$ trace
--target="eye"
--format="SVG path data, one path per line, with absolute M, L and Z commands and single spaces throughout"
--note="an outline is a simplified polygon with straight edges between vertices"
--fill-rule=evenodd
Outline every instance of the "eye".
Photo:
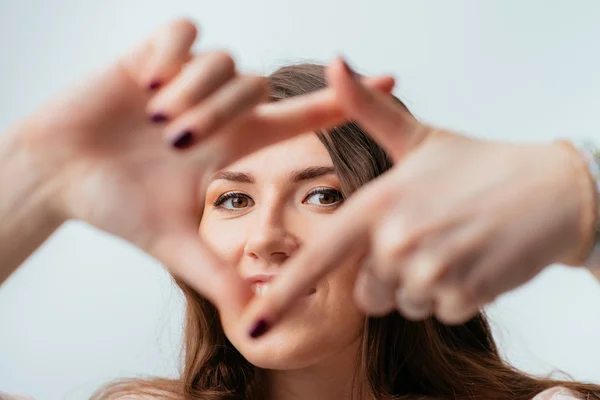
M 336 206 L 342 203 L 344 199 L 342 193 L 336 189 L 328 188 L 317 188 L 309 192 L 303 201 L 303 203 L 314 205 L 322 207 L 331 207 Z
M 230 211 L 245 209 L 254 205 L 254 201 L 247 195 L 240 192 L 229 192 L 223 194 L 215 201 L 213 205 L 214 207 L 224 209 Z

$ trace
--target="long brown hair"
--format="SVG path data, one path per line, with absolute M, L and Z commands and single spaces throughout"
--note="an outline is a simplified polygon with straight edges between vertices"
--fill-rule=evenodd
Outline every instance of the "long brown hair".
M 380 318 L 366 318 L 360 351 L 358 356 L 356 380 L 362 382 L 359 395 L 384 400 L 429 397 L 450 399 L 501 400 L 530 400 L 539 393 L 554 386 L 563 386 L 580 394 L 583 398 L 600 400 L 600 386 L 588 384 L 534 378 L 519 371 L 507 364 L 500 356 L 485 316 L 481 313 L 467 323 L 456 326 L 445 326 L 433 318 L 420 322 L 408 322 L 396 312 Z M 96 400 L 113 399 L 127 393 L 166 399 L 188 400 L 263 399 L 264 395 L 260 371 L 248 362 L 229 341 L 222 330 L 217 310 L 212 304 L 179 281 L 187 302 L 181 376 L 176 379 L 133 379 L 112 383 L 92 396 Z M 354 123 L 349 123 L 326 132 L 317 134 L 329 152 L 346 196 L 390 168 L 392 164 L 384 150 L 379 146 Z M 270 75 L 273 101 L 305 94 L 325 87 L 324 68 L 318 65 L 304 64 L 284 67 Z

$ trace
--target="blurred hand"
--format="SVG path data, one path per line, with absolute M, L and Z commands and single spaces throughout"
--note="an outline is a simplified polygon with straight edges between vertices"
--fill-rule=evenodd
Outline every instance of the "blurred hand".
M 419 319 L 434 315 L 445 323 L 462 323 L 479 311 L 479 307 L 506 291 L 525 283 L 548 265 L 557 262 L 574 264 L 581 261 L 583 236 L 593 228 L 581 226 L 586 193 L 592 190 L 583 162 L 573 148 L 565 144 L 519 145 L 474 139 L 455 133 L 436 129 L 417 121 L 390 96 L 371 90 L 359 82 L 343 61 L 338 60 L 328 69 L 328 80 L 348 118 L 355 121 L 374 137 L 390 154 L 396 164 L 391 170 L 357 191 L 334 216 L 333 228 L 291 258 L 283 272 L 271 286 L 268 293 L 252 301 L 245 315 L 251 335 L 255 336 L 274 324 L 291 304 L 319 279 L 343 263 L 347 256 L 360 254 L 367 256 L 355 284 L 355 300 L 368 314 L 381 315 L 397 309 L 410 319 Z
M 167 25 L 101 73 L 68 90 L 17 126 L 16 142 L 20 160 L 25 158 L 43 179 L 37 195 L 47 198 L 47 208 L 62 221 L 73 218 L 85 221 L 105 231 L 126 239 L 166 264 L 172 273 L 218 305 L 225 301 L 243 305 L 248 298 L 249 290 L 239 277 L 200 242 L 198 235 L 204 192 L 203 183 L 215 170 L 256 149 L 297 134 L 337 124 L 343 120 L 343 113 L 336 103 L 333 91 L 324 91 L 274 104 L 263 104 L 268 98 L 268 85 L 264 78 L 238 73 L 230 56 L 221 52 L 211 52 L 195 55 L 190 51 L 197 35 L 193 23 L 182 20 Z M 370 85 L 385 91 L 392 90 L 393 78 L 369 80 Z M 13 188 L 20 184 L 18 176 L 6 186 Z

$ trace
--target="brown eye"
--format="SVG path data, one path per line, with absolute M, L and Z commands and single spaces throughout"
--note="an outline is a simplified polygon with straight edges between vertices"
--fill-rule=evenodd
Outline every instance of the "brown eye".
M 248 199 L 244 197 L 237 197 L 231 199 L 231 204 L 233 208 L 243 208 L 247 206 L 249 202 L 248 203 Z
M 218 208 L 229 210 L 238 210 L 250 207 L 254 204 L 252 199 L 248 196 L 242 193 L 236 192 L 230 192 L 222 195 L 215 201 L 214 206 Z
M 343 195 L 338 190 L 327 188 L 319 188 L 310 192 L 306 197 L 303 202 L 309 204 L 320 206 L 329 207 L 337 205 L 343 201 Z

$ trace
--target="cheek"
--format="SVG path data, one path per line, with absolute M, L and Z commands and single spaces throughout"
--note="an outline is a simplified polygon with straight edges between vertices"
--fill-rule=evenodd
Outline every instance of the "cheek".
M 331 273 L 327 279 L 327 285 L 331 296 L 335 297 L 335 301 L 341 304 L 346 304 L 349 308 L 359 310 L 355 305 L 353 296 L 354 288 L 359 269 L 359 257 L 357 257 L 347 261 L 332 273 Z
M 246 232 L 240 221 L 235 219 L 225 220 L 218 220 L 208 217 L 202 219 L 199 229 L 199 234 L 204 243 L 219 256 L 225 260 L 230 262 L 234 262 L 238 260 L 243 252 L 246 241 Z

